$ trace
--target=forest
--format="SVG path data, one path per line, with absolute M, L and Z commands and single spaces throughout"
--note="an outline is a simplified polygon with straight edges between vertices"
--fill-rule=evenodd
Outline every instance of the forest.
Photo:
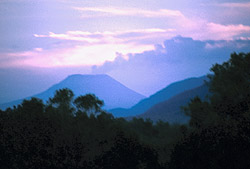
M 232 53 L 229 60 L 221 64 L 216 64 L 211 67 L 211 74 L 207 75 L 210 80 L 205 83 L 209 88 L 210 93 L 205 100 L 195 97 L 182 109 L 190 118 L 189 124 L 172 124 L 162 121 L 154 123 L 149 119 L 145 120 L 138 118 L 127 120 L 120 118 L 115 118 L 109 113 L 102 109 L 104 102 L 92 94 L 89 94 L 75 98 L 73 92 L 66 88 L 57 90 L 54 96 L 45 103 L 36 97 L 29 100 L 23 100 L 22 104 L 0 111 L 0 169 L 7 169 L 226 169 L 243 169 L 250 168 L 250 53 Z

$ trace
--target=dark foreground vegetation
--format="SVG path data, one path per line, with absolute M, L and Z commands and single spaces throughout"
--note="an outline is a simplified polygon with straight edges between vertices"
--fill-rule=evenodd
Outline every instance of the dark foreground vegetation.
M 205 102 L 196 96 L 184 109 L 191 118 L 189 124 L 185 125 L 171 124 L 160 121 L 154 125 L 150 120 L 135 119 L 128 121 L 121 118 L 116 119 L 110 114 L 106 113 L 101 109 L 103 102 L 91 94 L 75 98 L 71 90 L 67 89 L 58 90 L 53 97 L 45 104 L 39 99 L 24 100 L 22 104 L 4 111 L 0 111 L 0 169 L 104 169 L 158 169 L 162 168 L 171 169 L 243 169 L 250 168 L 250 54 L 237 54 L 233 53 L 229 61 L 219 65 L 215 65 L 210 69 L 214 74 L 209 76 L 210 80 L 208 84 L 211 94 Z

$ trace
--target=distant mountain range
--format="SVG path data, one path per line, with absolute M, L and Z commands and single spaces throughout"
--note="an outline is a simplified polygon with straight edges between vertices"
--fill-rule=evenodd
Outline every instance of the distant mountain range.
M 185 115 L 184 111 L 182 109 L 183 106 L 187 106 L 187 105 L 190 101 L 192 99 L 197 96 L 204 100 L 209 93 L 209 91 L 208 86 L 204 84 L 204 85 L 181 93 L 175 96 L 174 96 L 167 100 L 159 103 L 155 105 L 149 109 L 144 113 L 137 116 L 135 117 L 146 119 L 148 118 L 155 122 L 160 121 L 158 120 L 166 121 L 170 123 L 187 123 L 189 119 L 189 117 Z
M 109 76 L 107 75 L 85 75 L 75 74 L 68 77 L 59 83 L 54 85 L 47 90 L 43 92 L 31 97 L 35 97 L 42 99 L 43 101 L 47 101 L 49 97 L 53 97 L 56 90 L 64 88 L 69 88 L 74 92 L 75 96 L 84 95 L 88 93 L 92 93 L 96 95 L 99 99 L 104 100 L 105 105 L 104 108 L 106 109 L 110 109 L 118 107 L 128 108 L 132 106 L 146 97 L 128 88 Z M 0 105 L 0 108 L 4 110 L 5 109 L 21 103 L 23 99 L 15 101 Z M 27 99 L 32 98 L 28 97 Z
M 103 107 L 116 117 L 125 117 L 130 120 L 132 117 L 149 118 L 155 122 L 159 120 L 167 121 L 171 123 L 186 123 L 189 118 L 185 116 L 181 109 L 181 106 L 185 106 L 190 100 L 196 96 L 200 96 L 203 100 L 208 93 L 208 87 L 204 85 L 204 81 L 209 79 L 205 76 L 195 78 L 191 78 L 176 82 L 169 85 L 148 98 L 126 87 L 120 83 L 109 76 L 101 74 L 99 75 L 84 75 L 77 74 L 66 77 L 67 78 L 57 84 L 54 85 L 47 90 L 43 92 L 24 99 L 29 99 L 32 97 L 36 97 L 41 99 L 45 102 L 50 98 L 48 97 L 53 97 L 56 90 L 64 88 L 68 88 L 72 90 L 76 97 L 80 95 L 84 95 L 88 93 L 92 93 L 96 95 L 99 99 L 104 100 L 105 106 Z M 23 99 L 22 99 L 0 105 L 0 109 L 4 110 L 5 109 L 21 103 Z
M 138 103 L 132 107 L 128 109 L 120 108 L 112 109 L 108 111 L 113 114 L 116 117 L 121 117 L 136 116 L 145 113 L 149 109 L 155 105 L 164 101 L 166 101 L 172 97 L 181 93 L 188 90 L 193 89 L 202 85 L 203 85 L 205 80 L 207 80 L 209 79 L 205 76 L 201 76 L 203 77 L 195 78 L 191 78 L 176 82 L 169 85 L 165 88 L 156 93 L 148 98 L 142 100 Z

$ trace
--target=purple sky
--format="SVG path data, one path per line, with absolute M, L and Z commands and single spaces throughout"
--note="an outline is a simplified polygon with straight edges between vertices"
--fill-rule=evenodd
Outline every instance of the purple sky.
M 18 76 L 18 72 L 26 71 L 35 76 L 49 77 L 45 82 L 38 81 L 40 85 L 25 90 L 20 87 L 21 91 L 25 91 L 27 95 L 46 89 L 50 85 L 61 80 L 71 73 L 105 73 L 109 74 L 129 87 L 145 95 L 149 95 L 174 81 L 191 76 L 198 76 L 207 73 L 212 64 L 228 59 L 231 51 L 249 51 L 250 29 L 250 0 L 177 0 L 173 1 L 151 0 L 104 0 L 93 0 L 89 1 L 77 0 L 0 0 L 0 7 L 0 75 L 2 79 L 0 87 L 5 87 L 1 92 L 8 92 L 15 83 L 15 79 L 11 80 L 7 77 L 13 78 Z M 184 56 L 186 52 L 181 48 L 178 56 L 170 53 L 177 52 L 176 45 L 184 39 L 175 37 L 189 37 L 193 39 L 188 42 L 184 41 L 185 44 L 194 43 L 194 47 L 184 49 L 194 52 L 199 59 L 192 59 L 184 60 L 189 56 Z M 19 86 L 38 82 L 24 73 Z M 197 60 L 195 64 L 201 66 L 194 69 L 188 64 Z M 171 43 L 166 44 L 165 40 L 173 39 Z M 197 52 L 199 45 L 203 45 L 201 51 Z M 14 98 L 3 94 L 2 97 L 9 97 L 9 101 Z M 220 59 L 219 54 L 228 54 Z M 161 55 L 165 59 L 158 59 Z M 182 69 L 176 69 L 179 65 Z M 209 54 L 215 58 L 208 57 Z M 23 93 L 19 97 L 23 97 Z
M 218 40 L 246 38 L 250 38 L 250 25 L 248 16 L 250 16 L 250 1 L 195 0 L 191 1 L 183 0 L 176 0 L 171 2 L 158 0 L 135 0 L 131 1 L 113 0 L 104 1 L 100 0 L 83 1 L 78 0 L 1 0 L 0 6 L 1 39 L 1 67 L 20 66 L 35 66 L 44 67 L 67 66 L 94 65 L 100 65 L 107 61 L 113 61 L 119 52 L 125 56 L 129 53 L 139 53 L 148 50 L 154 49 L 154 44 L 162 44 L 164 40 L 171 38 L 178 35 L 187 37 L 191 37 L 196 40 Z

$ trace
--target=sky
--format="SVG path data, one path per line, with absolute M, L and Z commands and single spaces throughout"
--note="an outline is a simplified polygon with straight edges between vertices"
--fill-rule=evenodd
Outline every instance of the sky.
M 175 81 L 194 76 L 201 76 L 207 73 L 212 64 L 219 63 L 227 60 L 232 52 L 250 52 L 250 19 L 250 0 L 177 0 L 173 1 L 151 0 L 69 0 L 0 0 L 0 76 L 1 80 L 0 85 L 0 103 L 6 101 L 24 97 L 40 92 L 71 74 L 77 73 L 88 74 L 104 73 L 110 75 L 127 86 L 147 96 Z

